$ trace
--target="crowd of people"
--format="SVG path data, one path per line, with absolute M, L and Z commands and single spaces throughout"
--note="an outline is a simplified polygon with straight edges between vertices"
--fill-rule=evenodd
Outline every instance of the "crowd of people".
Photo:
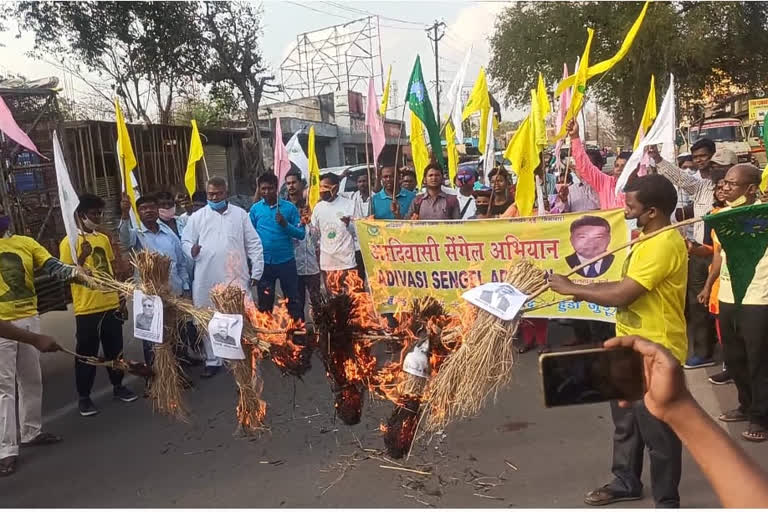
M 277 294 L 277 281 L 292 318 L 305 321 L 307 297 L 314 307 L 321 293 L 352 272 L 367 278 L 354 221 L 366 218 L 389 220 L 469 220 L 520 216 L 515 200 L 515 175 L 503 165 L 496 165 L 484 181 L 477 161 L 461 162 L 453 183 L 447 183 L 445 170 L 433 161 L 424 170 L 421 190 L 412 169 L 387 165 L 358 174 L 354 193 L 340 190 L 342 176 L 330 172 L 320 176 L 318 204 L 309 208 L 306 182 L 297 170 L 286 174 L 283 198 L 275 174 L 260 175 L 254 202 L 248 212 L 230 203 L 227 180 L 214 176 L 192 197 L 167 191 L 140 197 L 133 205 L 123 197 L 117 248 L 103 228 L 104 199 L 83 193 L 76 214 L 80 233 L 74 255 L 67 237 L 61 241 L 58 260 L 31 238 L 15 235 L 0 239 L 0 276 L 7 290 L 0 298 L 0 319 L 31 332 L 40 332 L 32 274 L 40 267 L 56 278 L 71 282 L 78 354 L 115 359 L 123 350 L 123 324 L 127 318 L 127 304 L 115 293 L 89 288 L 78 281 L 79 273 L 96 271 L 115 276 L 117 254 L 146 250 L 163 254 L 171 261 L 169 288 L 173 294 L 190 298 L 196 307 L 211 307 L 210 290 L 217 285 L 236 285 L 247 291 L 260 311 L 272 312 Z M 551 288 L 559 294 L 617 309 L 616 325 L 597 321 L 572 321 L 573 338 L 564 345 L 599 344 L 616 335 L 648 337 L 668 350 L 683 369 L 713 367 L 720 352 L 723 370 L 709 378 L 713 384 L 736 384 L 739 405 L 719 416 L 722 422 L 746 422 L 743 439 L 756 442 L 768 440 L 768 364 L 763 364 L 768 328 L 768 258 L 762 258 L 742 304 L 735 303 L 725 256 L 712 229 L 699 221 L 689 231 L 672 229 L 632 246 L 620 281 L 583 285 L 557 275 L 551 276 Z M 655 148 L 649 149 L 649 167 L 633 175 L 621 195 L 613 192 L 630 155 L 619 153 L 611 169 L 605 173 L 603 155 L 582 145 L 577 123 L 568 124 L 571 161 L 544 158 L 537 174 L 539 201 L 535 216 L 622 208 L 629 223 L 644 236 L 666 228 L 676 220 L 759 202 L 760 170 L 748 164 L 737 164 L 736 155 L 707 139 L 698 140 L 677 162 L 666 162 Z M 586 494 L 586 504 L 599 505 L 640 498 L 644 446 L 649 449 L 654 500 L 658 506 L 678 506 L 682 443 L 675 432 L 641 400 L 628 407 L 611 404 L 614 425 L 613 482 Z M 19 446 L 52 444 L 61 439 L 41 429 L 41 369 L 35 347 L 0 338 L 0 429 L 0 477 L 15 472 Z M 589 217 L 571 228 L 571 242 L 576 250 L 572 267 L 606 249 L 610 236 L 598 217 Z M 201 348 L 194 346 L 199 334 L 191 323 L 182 328 L 183 343 L 176 356 L 183 365 L 204 364 L 202 378 L 214 377 L 223 366 L 206 335 Z M 100 411 L 90 397 L 97 369 L 78 360 L 75 364 L 75 387 L 81 416 L 94 416 Z M 540 352 L 548 350 L 548 320 L 523 320 L 518 347 L 521 353 L 538 346 Z M 109 368 L 114 398 L 128 403 L 138 396 L 123 384 L 123 373 Z M 599 262 L 582 269 L 582 277 L 599 277 L 607 267 Z M 154 344 L 144 341 L 144 358 L 151 365 Z M 20 436 L 16 431 L 16 389 L 18 384 Z M 8 230 L 7 217 L 0 217 L 0 236 Z

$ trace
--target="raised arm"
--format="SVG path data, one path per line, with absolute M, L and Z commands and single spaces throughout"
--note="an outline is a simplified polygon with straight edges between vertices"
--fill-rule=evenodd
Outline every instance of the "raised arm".
M 574 171 L 580 179 L 590 185 L 600 196 L 600 191 L 606 189 L 613 191 L 615 183 L 611 177 L 604 173 L 592 163 L 583 146 L 579 137 L 579 131 L 578 124 L 570 120 L 568 127 L 568 132 L 570 136 L 571 149 L 571 153 L 574 158 L 575 164 Z
M 304 226 L 301 224 L 298 210 L 294 207 L 288 210 L 288 214 L 286 217 L 287 224 L 286 229 L 291 237 L 298 240 L 302 240 L 305 238 L 306 234 Z
M 123 218 L 120 222 L 118 231 L 118 235 L 120 244 L 124 250 L 129 250 L 133 249 L 138 250 L 140 249 L 138 242 L 137 230 L 131 227 L 130 220 Z

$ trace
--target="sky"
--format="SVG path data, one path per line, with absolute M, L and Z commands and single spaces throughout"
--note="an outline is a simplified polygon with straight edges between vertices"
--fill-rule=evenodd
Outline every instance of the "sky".
M 265 0 L 264 5 L 262 55 L 279 81 L 281 63 L 296 45 L 296 35 L 344 23 L 370 15 L 379 15 L 382 60 L 381 64 L 386 72 L 388 65 L 393 65 L 392 79 L 398 83 L 400 96 L 404 96 L 409 77 L 416 54 L 420 55 L 425 79 L 430 86 L 435 77 L 434 52 L 424 29 L 436 20 L 446 23 L 445 35 L 439 43 L 440 77 L 444 89 L 448 88 L 469 45 L 474 45 L 464 85 L 471 88 L 481 66 L 486 66 L 489 56 L 488 39 L 493 30 L 496 17 L 503 8 L 513 6 L 513 2 L 481 1 L 331 1 L 303 0 L 291 1 Z M 65 96 L 74 98 L 90 92 L 89 86 L 69 73 L 63 73 L 52 59 L 38 61 L 25 54 L 32 49 L 33 41 L 32 35 L 22 30 L 20 39 L 15 37 L 19 32 L 18 26 L 11 23 L 10 30 L 0 33 L 0 72 L 22 73 L 29 78 L 57 76 L 61 79 Z M 522 112 L 508 111 L 503 118 L 512 120 L 522 117 Z M 392 98 L 389 105 L 402 105 L 402 98 Z M 283 99 L 281 93 L 268 96 L 275 100 Z M 381 83 L 376 84 L 377 93 L 381 95 Z M 390 117 L 400 116 L 391 112 Z

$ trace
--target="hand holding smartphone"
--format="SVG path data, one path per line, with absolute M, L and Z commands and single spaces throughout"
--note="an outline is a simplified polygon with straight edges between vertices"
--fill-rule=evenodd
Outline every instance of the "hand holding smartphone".
M 596 348 L 590 349 L 541 354 L 539 362 L 545 405 L 547 407 L 596 403 L 614 400 L 636 401 L 642 399 L 645 391 L 643 363 L 642 355 L 629 348 L 618 348 L 612 349 Z

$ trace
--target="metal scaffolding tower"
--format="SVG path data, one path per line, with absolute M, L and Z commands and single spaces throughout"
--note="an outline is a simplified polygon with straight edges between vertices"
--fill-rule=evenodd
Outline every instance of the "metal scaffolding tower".
M 377 15 L 364 18 L 310 32 L 297 35 L 296 44 L 287 58 L 281 63 L 280 72 L 283 91 L 287 100 L 345 90 L 367 93 L 367 82 L 370 77 L 378 78 L 383 89 L 383 66 L 381 60 L 381 51 L 379 21 Z

